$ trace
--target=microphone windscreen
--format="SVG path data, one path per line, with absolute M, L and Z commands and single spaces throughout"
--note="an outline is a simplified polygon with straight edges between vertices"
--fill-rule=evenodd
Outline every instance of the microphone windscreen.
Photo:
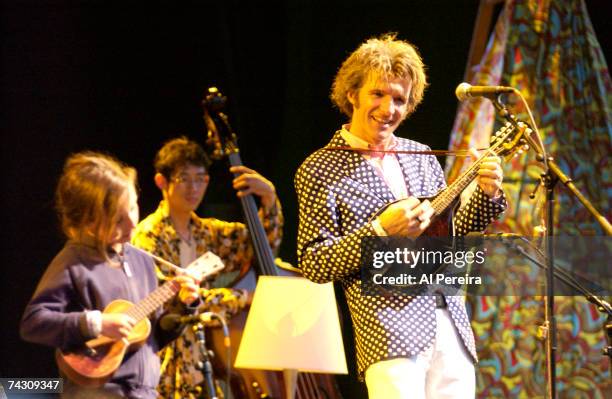
M 181 323 L 181 315 L 179 314 L 173 313 L 169 313 L 165 315 L 160 319 L 159 324 L 160 328 L 165 331 L 173 331 L 177 329 Z
M 457 86 L 456 91 L 455 89 L 455 94 L 458 99 L 458 100 L 462 101 L 466 100 L 469 96 L 469 90 L 472 86 L 469 84 L 465 82 L 463 82 Z

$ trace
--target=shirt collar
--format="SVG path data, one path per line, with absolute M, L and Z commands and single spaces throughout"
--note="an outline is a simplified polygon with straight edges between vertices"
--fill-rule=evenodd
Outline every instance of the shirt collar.
M 358 149 L 372 149 L 371 144 L 361 138 L 350 132 L 350 124 L 343 124 L 340 133 L 342 137 L 350 147 Z M 390 150 L 396 147 L 397 143 L 397 137 L 392 134 L 391 144 L 383 150 Z M 363 154 L 369 156 L 375 156 L 378 154 L 378 157 L 384 156 L 384 153 L 368 153 Z
M 158 210 L 161 214 L 162 219 L 166 221 L 166 223 L 170 225 L 174 230 L 174 227 L 172 223 L 172 219 L 170 217 L 168 200 L 162 199 L 158 207 Z M 198 224 L 199 219 L 195 213 L 196 212 L 191 212 L 190 218 L 190 222 L 192 226 L 197 226 Z

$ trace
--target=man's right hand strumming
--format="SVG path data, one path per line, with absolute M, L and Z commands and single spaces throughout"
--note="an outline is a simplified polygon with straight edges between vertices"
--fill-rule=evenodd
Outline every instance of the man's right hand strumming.
M 392 204 L 378 217 L 381 226 L 388 235 L 411 237 L 412 238 L 418 237 L 429 225 L 434 213 L 434 211 L 429 200 L 421 201 L 415 197 L 410 197 Z

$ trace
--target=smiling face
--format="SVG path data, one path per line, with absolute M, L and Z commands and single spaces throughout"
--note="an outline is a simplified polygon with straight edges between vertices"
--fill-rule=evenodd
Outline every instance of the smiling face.
M 347 97 L 353 107 L 351 121 L 350 132 L 371 144 L 375 146 L 381 145 L 386 146 L 394 132 L 407 115 L 407 103 L 411 88 L 410 80 L 399 78 L 393 78 L 385 79 L 371 73 L 361 88 L 356 92 L 350 92 Z

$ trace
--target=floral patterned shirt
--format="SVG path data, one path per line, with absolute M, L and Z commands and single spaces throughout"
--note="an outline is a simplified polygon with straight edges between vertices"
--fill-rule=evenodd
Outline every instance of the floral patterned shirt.
M 217 288 L 226 287 L 237 280 L 247 272 L 254 258 L 254 252 L 247 228 L 243 223 L 222 221 L 214 218 L 201 218 L 192 212 L 191 221 L 191 232 L 196 248 L 197 257 L 210 250 L 221 258 L 225 266 L 221 273 L 204 283 L 205 287 L 210 289 L 211 295 L 218 295 L 221 290 L 214 290 Z M 191 329 L 186 329 L 185 333 L 159 353 L 162 361 L 162 376 L 157 389 L 161 398 L 187 398 L 191 396 L 185 389 L 193 388 L 203 380 L 201 373 L 195 366 L 199 358 L 195 337 Z M 180 265 L 180 245 L 181 239 L 175 229 L 169 216 L 167 203 L 162 201 L 157 210 L 139 223 L 132 239 L 134 245 L 152 253 L 176 265 Z M 260 209 L 259 215 L 274 253 L 279 248 L 282 237 L 283 216 L 278 199 L 274 207 L 268 210 Z M 158 277 L 171 276 L 172 272 L 158 262 Z M 220 310 L 228 317 L 236 311 L 236 306 L 229 306 Z M 204 306 L 217 301 L 205 301 Z

